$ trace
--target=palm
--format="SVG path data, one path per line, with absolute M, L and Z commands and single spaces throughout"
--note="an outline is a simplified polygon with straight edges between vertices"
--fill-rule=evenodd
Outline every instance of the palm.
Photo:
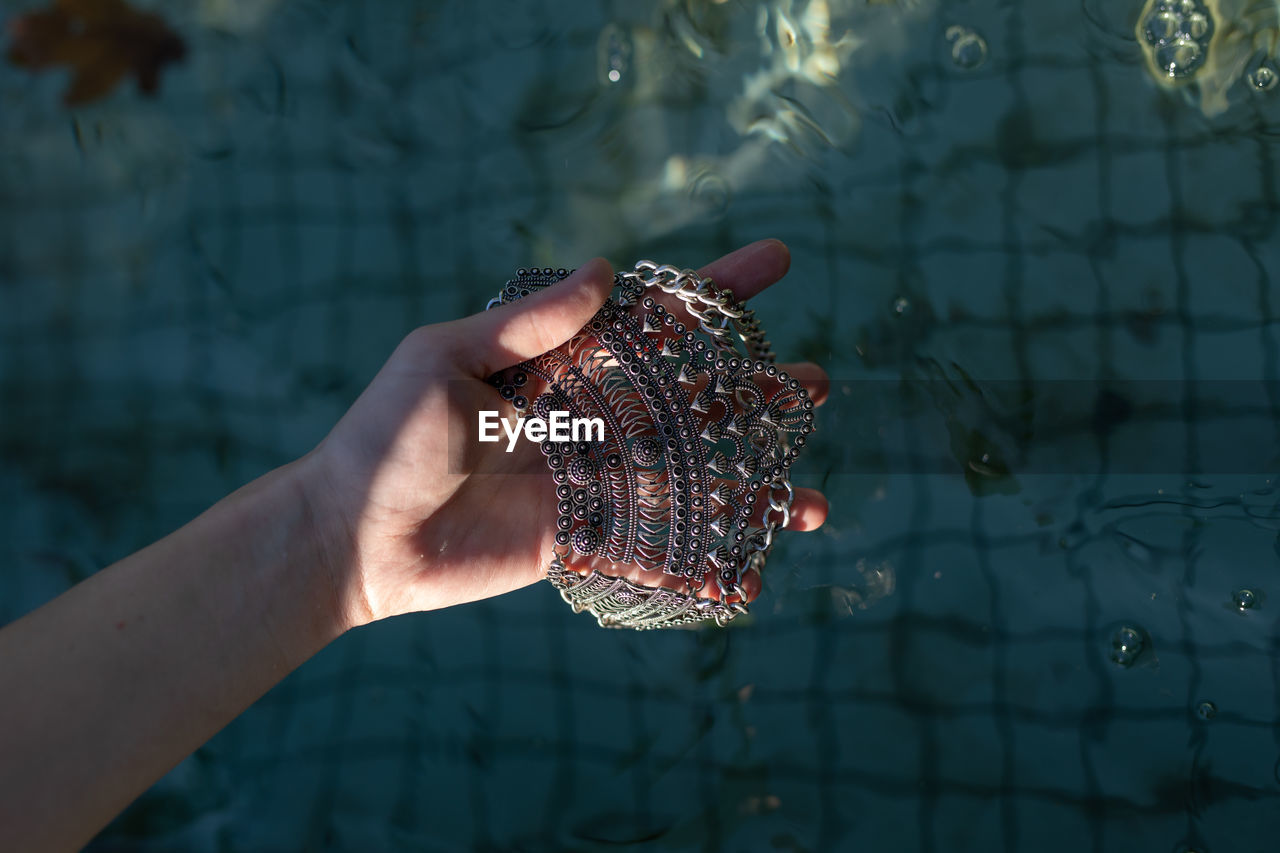
M 494 388 L 476 378 L 415 367 L 440 363 L 428 333 L 406 339 L 356 407 L 363 417 L 341 421 L 326 441 L 333 492 L 360 506 L 349 531 L 360 566 L 364 598 L 373 616 L 437 608 L 506 592 L 535 581 L 553 540 L 554 492 L 536 445 L 522 441 L 508 454 L 504 443 L 475 443 L 476 411 L 495 408 L 498 401 Z
M 428 571 L 412 571 L 403 588 L 413 598 L 411 609 L 424 609 L 442 595 L 452 604 L 503 594 L 538 580 L 554 542 L 556 517 L 554 485 L 547 473 L 545 461 L 534 442 L 520 440 L 509 453 L 505 437 L 499 443 L 475 443 L 477 411 L 497 408 L 498 398 L 493 388 L 483 381 L 465 380 L 454 383 L 449 415 L 455 447 L 449 453 L 454 488 L 448 500 L 435 513 L 421 521 L 403 543 L 409 555 L 434 555 Z

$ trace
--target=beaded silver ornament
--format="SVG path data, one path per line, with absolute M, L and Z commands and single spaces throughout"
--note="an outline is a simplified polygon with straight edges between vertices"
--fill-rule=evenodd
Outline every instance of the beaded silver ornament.
M 742 580 L 747 571 L 761 572 L 778 530 L 788 524 L 794 494 L 788 470 L 814 428 L 813 404 L 798 380 L 780 371 L 754 313 L 693 271 L 641 260 L 633 270 L 615 273 L 614 292 L 593 318 L 565 344 L 490 378 L 504 399 L 545 419 L 553 411 L 566 411 L 571 418 L 598 418 L 605 423 L 604 442 L 541 443 L 555 482 L 559 517 L 547 578 L 576 612 L 590 611 L 602 626 L 646 629 L 713 620 L 721 626 L 748 610 Z M 487 308 L 513 302 L 568 276 L 568 269 L 521 269 Z M 690 326 L 653 296 L 662 292 L 678 298 L 697 324 Z M 608 562 L 616 575 L 598 569 L 578 570 L 573 564 L 589 560 Z M 719 597 L 706 594 L 708 576 L 713 577 Z M 640 584 L 623 574 L 654 580 Z

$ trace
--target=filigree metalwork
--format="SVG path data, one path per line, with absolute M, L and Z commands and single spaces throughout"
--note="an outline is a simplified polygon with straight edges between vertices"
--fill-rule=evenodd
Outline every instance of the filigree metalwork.
M 631 271 L 616 274 L 614 295 L 566 344 L 492 377 L 503 398 L 544 418 L 563 410 L 573 418 L 599 418 L 605 423 L 605 441 L 541 444 L 557 490 L 558 528 L 548 578 L 577 611 L 590 610 L 602 626 L 654 628 L 713 619 L 722 625 L 746 610 L 743 574 L 762 569 L 777 530 L 788 523 L 793 494 L 788 471 L 813 428 L 813 405 L 799 381 L 779 370 L 754 314 L 694 272 L 642 261 Z M 520 270 L 489 307 L 518 300 L 569 275 L 567 270 Z M 661 292 L 680 300 L 686 312 L 671 311 L 660 299 Z M 608 569 L 585 568 L 603 562 Z

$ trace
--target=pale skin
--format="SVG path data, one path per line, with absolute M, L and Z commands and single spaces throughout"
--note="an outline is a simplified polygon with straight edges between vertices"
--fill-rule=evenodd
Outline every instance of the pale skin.
M 0 632 L 0 850 L 59 851 L 79 849 L 138 795 L 312 655 L 350 629 L 398 614 L 437 609 L 506 593 L 541 579 L 554 543 L 556 506 L 541 454 L 530 445 L 508 455 L 501 443 L 450 449 L 449 429 L 475 432 L 477 410 L 494 407 L 495 392 L 484 377 L 559 345 L 587 321 L 607 295 L 613 273 L 599 258 L 548 290 L 493 311 L 416 330 L 402 342 L 360 398 L 315 450 L 238 490 L 168 537 L 112 565 Z M 790 261 L 783 244 L 764 240 L 734 252 L 701 270 L 744 300 L 781 278 Z M 820 492 L 798 489 L 789 530 L 814 530 L 826 518 L 827 504 Z M 786 365 L 819 404 L 827 396 L 827 377 L 815 364 Z M 749 597 L 759 592 L 759 578 L 744 579 Z

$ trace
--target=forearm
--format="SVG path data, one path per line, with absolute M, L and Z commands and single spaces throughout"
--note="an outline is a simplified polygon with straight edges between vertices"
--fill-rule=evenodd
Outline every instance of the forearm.
M 238 491 L 172 535 L 101 572 L 0 632 L 0 850 L 76 850 L 142 791 L 343 630 L 333 572 L 338 555 L 321 553 L 323 519 L 315 518 L 301 485 L 305 461 L 274 471 Z

